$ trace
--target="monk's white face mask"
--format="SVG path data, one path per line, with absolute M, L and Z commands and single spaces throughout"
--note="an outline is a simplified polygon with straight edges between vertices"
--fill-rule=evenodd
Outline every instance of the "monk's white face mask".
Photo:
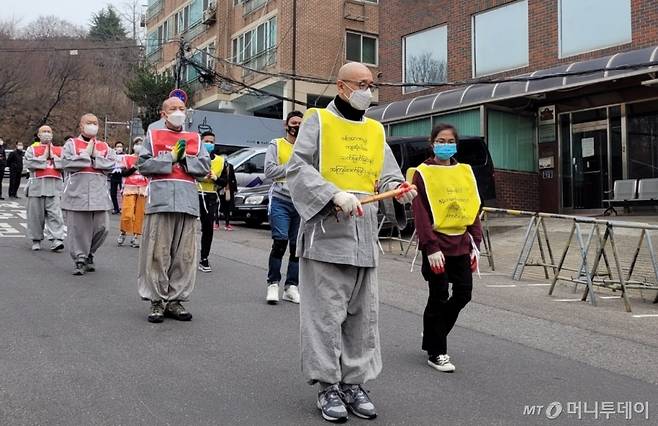
M 42 132 L 38 134 L 39 140 L 42 142 L 47 143 L 52 141 L 53 137 L 52 133 L 48 132 Z

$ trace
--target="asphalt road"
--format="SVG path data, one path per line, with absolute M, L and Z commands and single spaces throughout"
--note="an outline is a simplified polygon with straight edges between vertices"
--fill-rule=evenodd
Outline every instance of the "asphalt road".
M 0 372 L 0 425 L 234 425 L 292 425 L 325 424 L 315 407 L 315 388 L 304 383 L 299 367 L 298 306 L 286 302 L 273 307 L 264 303 L 266 266 L 269 243 L 268 231 L 238 228 L 233 233 L 217 232 L 211 258 L 214 273 L 197 275 L 197 286 L 188 307 L 195 317 L 189 324 L 168 320 L 159 325 L 146 322 L 148 307 L 136 294 L 137 249 L 116 246 L 117 216 L 113 216 L 114 230 L 96 257 L 97 271 L 81 278 L 70 275 L 72 265 L 67 253 L 31 252 L 29 241 L 24 236 L 24 214 L 19 204 L 0 204 Z M 450 353 L 458 369 L 454 374 L 438 373 L 428 367 L 420 345 L 422 303 L 426 296 L 418 272 L 410 273 L 386 257 L 382 264 L 380 324 L 384 370 L 380 377 L 367 385 L 380 416 L 371 422 L 350 417 L 349 423 L 398 425 L 630 424 L 656 424 L 658 403 L 656 335 L 628 340 L 587 323 L 563 321 L 537 309 L 537 315 L 507 307 L 480 284 L 449 340 Z M 590 404 L 614 401 L 616 411 L 606 420 L 604 415 L 566 413 L 577 402 Z M 527 406 L 544 406 L 560 401 L 564 411 L 553 421 L 535 409 L 535 415 L 523 414 Z M 649 415 L 633 413 L 629 422 L 616 405 L 627 401 L 638 403 L 648 401 Z M 632 346 L 631 355 L 619 351 Z

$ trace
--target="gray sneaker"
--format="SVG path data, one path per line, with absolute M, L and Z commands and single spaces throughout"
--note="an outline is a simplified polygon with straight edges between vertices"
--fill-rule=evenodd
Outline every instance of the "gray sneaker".
M 352 413 L 358 417 L 365 419 L 373 419 L 377 417 L 376 410 L 374 405 L 369 398 L 367 392 L 363 389 L 361 385 L 355 384 L 354 385 L 342 384 L 342 391 L 344 396 L 344 400 L 347 407 Z
M 72 274 L 76 276 L 81 276 L 85 274 L 86 272 L 86 266 L 84 261 L 77 261 L 76 263 L 75 261 L 75 266 L 73 271 Z
M 41 242 L 38 240 L 33 240 L 32 247 L 31 246 L 32 251 L 39 251 L 41 248 Z
M 58 252 L 64 249 L 64 245 L 62 241 L 60 240 L 53 240 L 50 247 L 50 250 L 54 252 Z
M 162 301 L 151 301 L 151 308 L 147 320 L 152 323 L 159 323 L 163 322 L 164 318 L 164 305 Z
M 94 262 L 93 255 L 91 254 L 89 254 L 86 259 L 85 262 L 85 266 L 86 272 L 95 272 L 96 270 Z
M 341 397 L 342 393 L 338 384 L 334 384 L 327 387 L 318 393 L 317 406 L 321 411 L 322 417 L 326 420 L 332 422 L 341 423 L 348 420 L 348 416 L 347 409 Z

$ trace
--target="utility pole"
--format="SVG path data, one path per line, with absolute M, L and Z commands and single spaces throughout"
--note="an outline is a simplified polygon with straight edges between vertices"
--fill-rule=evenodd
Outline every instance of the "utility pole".
M 184 39 L 182 36 L 179 43 L 179 51 L 177 56 L 176 75 L 176 82 L 175 87 L 176 89 L 180 88 L 181 83 L 182 79 L 182 71 L 185 58 Z
M 292 110 L 295 110 L 296 106 L 296 61 L 297 39 L 297 0 L 293 0 L 293 11 L 292 15 L 293 23 L 293 32 L 292 36 L 293 38 L 292 45 L 292 72 L 293 76 L 292 83 L 292 97 L 293 101 L 292 106 Z

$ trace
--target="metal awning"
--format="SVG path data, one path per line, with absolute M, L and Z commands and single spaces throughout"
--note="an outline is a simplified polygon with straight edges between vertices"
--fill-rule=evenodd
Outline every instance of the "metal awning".
M 453 89 L 369 108 L 366 115 L 384 123 L 419 116 L 427 115 L 479 105 L 490 102 L 538 94 L 639 75 L 658 71 L 658 46 L 623 52 L 600 58 L 560 65 L 552 68 L 524 74 L 510 78 L 507 80 L 529 79 L 525 81 L 508 81 L 472 84 Z M 539 78 L 552 75 L 556 77 Z

